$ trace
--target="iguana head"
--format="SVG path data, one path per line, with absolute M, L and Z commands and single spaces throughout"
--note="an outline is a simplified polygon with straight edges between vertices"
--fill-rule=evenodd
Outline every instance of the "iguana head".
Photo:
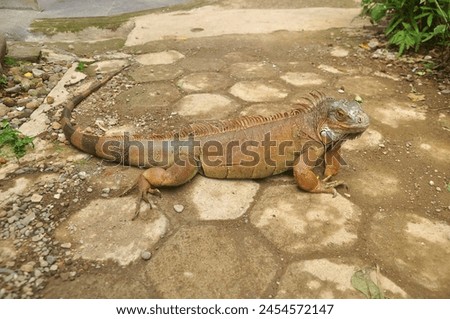
M 353 139 L 358 137 L 369 127 L 369 117 L 362 109 L 359 103 L 354 101 L 328 99 L 325 101 L 326 105 L 326 111 L 327 115 L 325 121 L 323 121 L 319 128 L 319 133 L 322 140 L 325 144 L 347 139 Z

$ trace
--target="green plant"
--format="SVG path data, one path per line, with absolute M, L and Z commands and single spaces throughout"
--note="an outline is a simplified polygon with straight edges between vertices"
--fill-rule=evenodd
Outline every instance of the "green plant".
M 10 67 L 14 66 L 18 66 L 19 65 L 18 61 L 15 58 L 7 56 L 4 59 L 4 64 Z
M 0 74 L 0 87 L 2 87 L 6 86 L 8 82 L 6 76 Z
M 431 45 L 439 45 L 448 50 L 450 43 L 450 0 L 362 0 L 362 15 L 370 16 L 371 20 L 376 23 L 380 22 L 385 17 L 388 23 L 385 32 L 388 37 L 391 44 L 398 46 L 399 50 L 399 55 L 412 48 L 416 51 L 427 42 Z
M 9 145 L 17 158 L 20 158 L 24 156 L 26 152 L 26 148 L 29 144 L 33 146 L 33 137 L 24 136 L 18 131 L 12 128 L 7 120 L 3 120 L 0 125 L 0 149 L 7 145 Z
M 80 72 L 84 72 L 85 68 L 86 68 L 86 64 L 83 62 L 79 62 L 76 68 L 76 70 Z
M 384 295 L 382 289 L 378 285 L 374 283 L 370 277 L 370 270 L 366 269 L 363 270 L 359 270 L 354 273 L 351 279 L 351 283 L 354 288 L 364 294 L 367 298 L 372 299 L 384 299 Z

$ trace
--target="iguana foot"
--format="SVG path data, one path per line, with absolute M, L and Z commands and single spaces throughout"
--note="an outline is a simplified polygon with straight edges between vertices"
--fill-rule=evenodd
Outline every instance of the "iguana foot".
M 154 188 L 153 189 L 143 190 L 139 190 L 139 195 L 137 199 L 135 212 L 133 217 L 132 220 L 135 220 L 138 216 L 140 212 L 141 202 L 143 201 L 149 204 L 151 210 L 152 210 L 158 207 L 154 204 L 154 202 L 150 199 L 149 195 L 159 196 L 157 197 L 161 198 L 161 193 L 158 189 Z
M 136 183 L 131 189 L 135 187 L 137 184 L 139 191 L 138 197 L 137 199 L 135 212 L 133 217 L 132 220 L 134 220 L 138 217 L 140 212 L 141 202 L 143 201 L 149 204 L 151 210 L 152 209 L 156 208 L 156 206 L 150 198 L 149 196 L 152 195 L 156 196 L 160 198 L 161 198 L 161 192 L 156 188 L 152 188 L 149 182 L 144 178 L 141 175 Z
M 327 192 L 332 193 L 334 199 L 338 194 L 337 190 L 336 192 L 336 187 L 340 186 L 344 186 L 348 191 L 348 187 L 347 184 L 343 181 L 333 181 L 331 182 L 325 182 L 323 185 L 323 186 Z M 324 181 L 329 180 L 330 175 L 329 177 L 324 178 Z

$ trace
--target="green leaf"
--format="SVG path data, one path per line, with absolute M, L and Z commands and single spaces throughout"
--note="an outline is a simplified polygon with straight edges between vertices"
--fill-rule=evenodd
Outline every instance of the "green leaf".
M 7 55 L 4 59 L 4 64 L 11 67 L 14 66 L 20 65 L 19 64 L 16 59 L 8 56 Z
M 450 183 L 448 183 L 447 186 L 447 191 L 449 191 L 450 193 Z
M 83 72 L 84 72 L 85 68 L 86 68 L 86 64 L 83 62 L 79 62 L 76 68 L 76 71 Z
M 402 24 L 404 28 L 404 29 L 409 30 L 411 29 L 411 25 L 409 23 L 403 22 L 402 23 Z
M 403 20 L 399 18 L 397 19 L 392 19 L 387 29 L 386 30 L 386 35 L 390 34 L 402 21 Z
M 377 22 L 383 18 L 386 14 L 387 9 L 385 4 L 379 3 L 377 3 L 371 11 L 371 18 L 376 22 Z
M 428 27 L 431 27 L 433 19 L 433 15 L 431 13 L 429 16 L 428 14 L 427 23 Z
M 351 282 L 352 286 L 357 290 L 364 294 L 366 298 L 373 299 L 382 299 L 384 298 L 383 294 L 381 290 L 370 278 L 368 273 L 362 270 L 359 270 L 352 275 Z
M 434 33 L 437 34 L 441 34 L 445 33 L 446 27 L 445 25 L 441 24 L 437 26 L 434 29 Z
M 0 148 L 7 145 L 11 147 L 16 157 L 19 158 L 24 156 L 26 152 L 26 148 L 29 144 L 33 146 L 33 137 L 22 136 L 19 131 L 15 130 L 16 129 L 11 128 L 9 122 L 5 120 L 1 121 L 0 138 Z

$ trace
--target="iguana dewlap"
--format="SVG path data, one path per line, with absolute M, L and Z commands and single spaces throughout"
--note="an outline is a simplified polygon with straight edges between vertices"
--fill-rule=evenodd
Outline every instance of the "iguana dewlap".
M 299 187 L 307 192 L 336 194 L 335 187 L 344 183 L 340 181 L 327 182 L 333 175 L 337 174 L 342 163 L 340 149 L 343 142 L 360 136 L 369 126 L 369 118 L 357 102 L 328 98 L 320 92 L 310 93 L 305 103 L 299 104 L 292 111 L 266 116 L 247 116 L 224 120 L 198 122 L 180 127 L 177 131 L 159 135 L 155 134 L 141 135 L 126 134 L 111 136 L 97 136 L 83 133 L 80 128 L 72 126 L 70 119 L 72 110 L 85 98 L 112 78 L 116 74 L 111 74 L 70 100 L 63 110 L 62 123 L 66 138 L 78 149 L 101 158 L 124 164 L 146 168 L 137 181 L 139 195 L 134 218 L 138 215 L 142 199 L 150 204 L 148 194 L 160 195 L 158 187 L 176 186 L 186 183 L 198 173 L 211 178 L 230 179 L 256 179 L 274 175 L 293 169 L 295 179 Z M 313 168 L 324 163 L 325 169 L 322 181 L 314 172 Z

